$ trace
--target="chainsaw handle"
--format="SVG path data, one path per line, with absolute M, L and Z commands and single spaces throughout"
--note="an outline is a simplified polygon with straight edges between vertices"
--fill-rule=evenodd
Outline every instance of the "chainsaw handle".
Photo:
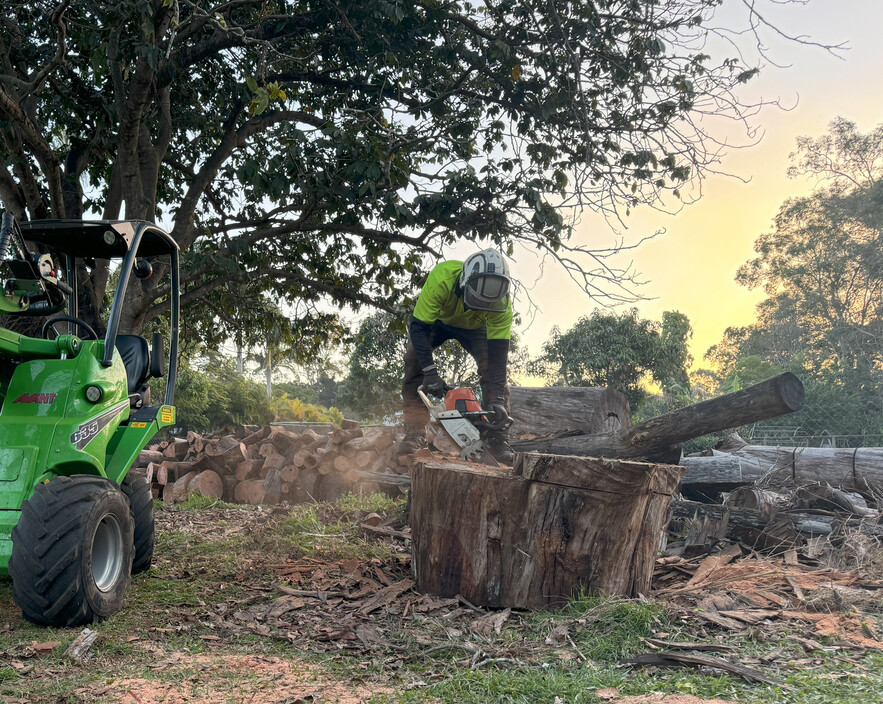
M 443 403 L 444 396 L 442 396 L 442 403 L 437 407 L 432 402 L 425 391 L 422 383 L 417 389 L 417 394 L 420 399 L 428 410 L 433 411 L 445 410 Z M 451 388 L 446 385 L 445 386 L 445 394 Z
M 433 408 L 433 404 L 426 394 L 421 384 L 417 389 L 417 394 L 420 399 L 426 407 L 426 408 L 431 410 Z
M 492 420 L 484 420 L 476 419 L 471 422 L 480 430 L 497 431 L 502 431 L 507 430 L 513 424 L 514 420 L 504 411 L 504 416 L 498 419 Z M 496 419 L 496 414 L 491 411 L 481 411 L 479 414 L 478 412 L 474 415 L 488 416 L 493 414 Z

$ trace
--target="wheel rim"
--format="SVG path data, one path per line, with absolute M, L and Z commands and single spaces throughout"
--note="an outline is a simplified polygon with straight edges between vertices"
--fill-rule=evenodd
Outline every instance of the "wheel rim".
M 103 517 L 96 530 L 92 550 L 92 575 L 98 589 L 104 592 L 110 591 L 117 584 L 123 569 L 123 534 L 120 522 L 114 515 L 110 514 Z

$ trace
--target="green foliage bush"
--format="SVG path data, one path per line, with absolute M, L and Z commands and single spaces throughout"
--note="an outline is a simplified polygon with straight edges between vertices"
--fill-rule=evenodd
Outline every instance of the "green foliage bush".
M 638 318 L 638 310 L 634 308 L 620 314 L 595 310 L 591 316 L 584 316 L 565 333 L 554 327 L 551 339 L 545 343 L 542 355 L 532 363 L 534 373 L 547 377 L 554 385 L 575 386 L 608 386 L 624 393 L 634 408 L 647 397 L 646 382 L 652 380 L 664 388 L 677 385 L 689 390 L 687 370 L 691 360 L 687 345 L 692 332 L 688 318 L 679 312 L 666 311 L 661 322 Z
M 327 422 L 339 426 L 345 416 L 335 407 L 328 408 L 305 402 L 298 398 L 291 398 L 288 394 L 284 393 L 273 398 L 270 404 L 276 421 L 313 422 Z
M 198 365 L 184 361 L 178 371 L 175 399 L 179 426 L 184 429 L 205 432 L 242 424 L 264 425 L 274 421 L 328 422 L 339 425 L 344 416 L 335 408 L 328 408 L 282 393 L 271 399 L 267 398 L 265 386 L 237 373 L 232 363 L 218 356 L 212 355 Z M 152 398 L 161 398 L 165 387 L 165 379 L 157 379 L 150 382 Z

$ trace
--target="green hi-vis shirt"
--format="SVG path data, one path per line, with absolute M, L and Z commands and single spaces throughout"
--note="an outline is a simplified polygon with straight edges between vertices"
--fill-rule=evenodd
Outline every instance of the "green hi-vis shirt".
M 465 308 L 462 298 L 456 294 L 456 286 L 463 267 L 463 262 L 451 260 L 440 263 L 434 267 L 420 293 L 413 314 L 414 318 L 429 324 L 439 321 L 452 327 L 471 330 L 487 327 L 487 339 L 510 339 L 513 314 L 510 298 L 506 312 L 486 312 L 469 310 Z

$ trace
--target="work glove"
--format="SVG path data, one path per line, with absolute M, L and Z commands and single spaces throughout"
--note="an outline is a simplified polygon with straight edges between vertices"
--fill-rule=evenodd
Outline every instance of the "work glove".
M 443 396 L 448 388 L 445 383 L 440 377 L 436 368 L 432 367 L 424 370 L 424 373 L 422 385 L 426 393 L 438 396 Z
M 488 411 L 487 422 L 491 427 L 500 429 L 507 428 L 511 422 L 508 412 L 502 400 L 496 399 L 490 399 L 486 410 Z

